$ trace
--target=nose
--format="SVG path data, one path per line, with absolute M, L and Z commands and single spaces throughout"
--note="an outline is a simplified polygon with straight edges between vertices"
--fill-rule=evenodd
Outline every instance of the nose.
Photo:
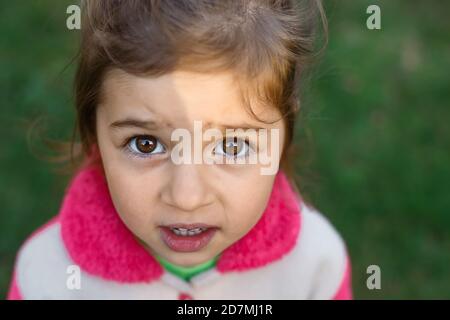
M 180 165 L 174 165 L 171 169 L 171 176 L 161 193 L 161 197 L 163 202 L 182 211 L 191 212 L 208 205 L 213 202 L 213 194 L 207 183 L 202 175 L 202 165 L 192 164 L 184 164 Z

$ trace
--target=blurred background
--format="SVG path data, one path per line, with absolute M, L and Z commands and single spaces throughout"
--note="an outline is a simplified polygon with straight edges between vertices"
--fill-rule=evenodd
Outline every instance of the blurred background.
M 314 205 L 329 218 L 345 239 L 352 259 L 354 296 L 358 299 L 415 299 L 450 298 L 450 125 L 450 1 L 378 1 L 324 0 L 330 25 L 328 48 L 305 91 L 304 112 L 296 133 L 302 155 L 297 159 L 296 167 L 301 179 L 301 189 Z M 56 173 L 54 165 L 42 159 L 47 152 L 41 139 L 71 140 L 74 115 L 71 87 L 75 68 L 70 63 L 77 50 L 78 32 L 66 29 L 66 9 L 74 0 L 40 0 L 14 1 L 0 0 L 0 204 L 0 299 L 5 298 L 17 250 L 29 234 L 57 213 L 68 177 Z M 366 9 L 372 3 L 381 7 L 381 30 L 368 30 L 366 26 Z M 381 268 L 381 290 L 369 290 L 366 285 L 368 266 L 374 264 Z

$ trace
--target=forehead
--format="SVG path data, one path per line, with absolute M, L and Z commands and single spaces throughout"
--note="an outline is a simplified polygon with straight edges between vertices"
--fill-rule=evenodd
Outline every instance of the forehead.
M 156 77 L 138 77 L 119 70 L 113 70 L 106 75 L 102 90 L 102 100 L 100 106 L 107 109 L 106 115 L 112 119 L 120 117 L 149 118 L 163 122 L 175 127 L 185 126 L 195 120 L 201 120 L 205 122 L 245 122 L 255 126 L 271 128 L 271 124 L 266 124 L 261 121 L 273 121 L 279 118 L 279 113 L 275 108 L 264 106 L 258 103 L 255 99 L 251 99 L 251 107 L 257 118 L 250 113 L 248 108 L 243 102 L 239 84 L 232 72 L 225 72 L 210 74 L 185 71 L 177 71 Z

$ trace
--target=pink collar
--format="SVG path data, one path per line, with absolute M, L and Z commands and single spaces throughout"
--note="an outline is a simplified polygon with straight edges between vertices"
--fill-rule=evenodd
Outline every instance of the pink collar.
M 122 222 L 113 205 L 101 167 L 89 166 L 81 170 L 72 180 L 66 192 L 59 216 L 62 238 L 73 261 L 88 273 L 107 279 L 122 282 L 148 282 L 159 278 L 164 272 L 163 268 L 155 258 L 148 253 L 135 239 L 132 234 Z M 258 223 L 241 239 L 223 251 L 217 263 L 216 268 L 219 272 L 242 271 L 259 267 L 279 259 L 293 248 L 297 240 L 300 229 L 300 198 L 292 189 L 284 173 L 280 171 L 276 177 L 273 189 L 266 209 Z M 270 238 L 267 236 L 270 229 Z

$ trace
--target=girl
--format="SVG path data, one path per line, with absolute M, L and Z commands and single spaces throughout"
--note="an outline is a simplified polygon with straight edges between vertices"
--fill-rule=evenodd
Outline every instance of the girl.
M 304 203 L 291 178 L 289 156 L 293 141 L 294 121 L 299 108 L 297 92 L 302 73 L 313 53 L 314 35 L 318 18 L 323 15 L 319 1 L 263 0 L 128 0 L 98 0 L 83 2 L 82 38 L 75 84 L 77 120 L 84 160 L 68 186 L 59 214 L 29 238 L 18 252 L 9 299 L 351 299 L 350 266 L 345 244 L 323 215 Z M 213 147 L 200 155 L 210 159 L 243 160 L 270 150 L 277 169 L 271 174 L 262 174 L 263 161 L 174 162 L 174 133 L 193 134 L 195 139 L 204 132 L 195 129 L 195 122 L 201 122 L 202 127 L 216 130 L 206 139 Z M 242 136 L 243 130 L 254 130 L 259 134 Z M 190 147 L 182 148 L 183 156 L 191 154 Z M 278 133 L 264 136 L 259 133 L 268 131 Z

